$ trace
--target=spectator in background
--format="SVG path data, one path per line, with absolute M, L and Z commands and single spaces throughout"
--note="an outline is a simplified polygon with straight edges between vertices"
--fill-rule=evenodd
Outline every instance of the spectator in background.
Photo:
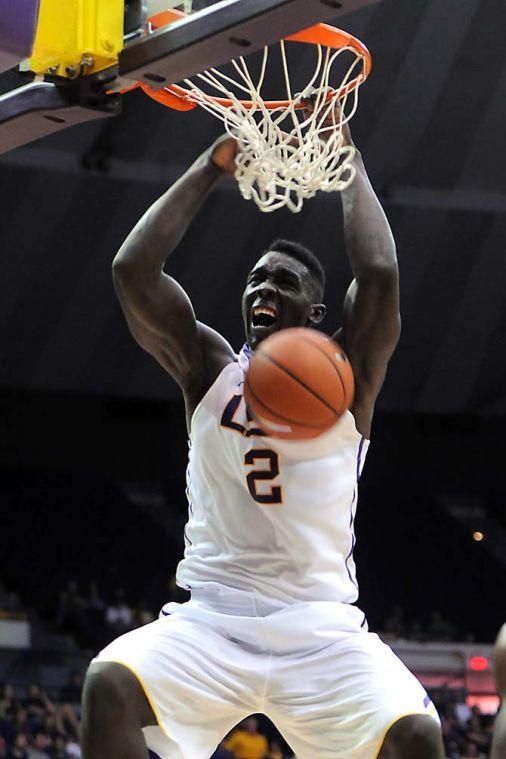
M 86 602 L 88 611 L 95 613 L 102 618 L 106 608 L 106 602 L 99 593 L 97 583 L 93 581 L 89 583 L 87 596 L 85 600 Z
M 145 606 L 141 601 L 135 607 L 133 611 L 133 616 L 134 626 L 139 627 L 149 623 L 153 622 L 155 618 L 152 612 L 148 609 Z
M 408 640 L 415 641 L 422 641 L 426 640 L 426 635 L 424 631 L 423 627 L 421 623 L 418 619 L 412 621 L 409 627 L 409 631 L 407 631 L 405 636 Z
M 53 741 L 53 747 L 51 755 L 51 759 L 67 759 L 67 757 L 65 749 L 66 745 L 66 741 L 64 737 L 59 734 Z
M 458 749 L 461 734 L 460 732 L 458 723 L 455 717 L 451 714 L 441 715 L 442 728 L 444 744 L 447 749 L 451 747 L 455 750 Z
M 85 631 L 86 637 L 86 644 L 93 649 L 100 648 L 106 640 L 106 630 L 105 617 L 106 603 L 104 599 L 101 595 L 95 582 L 90 582 L 88 588 L 88 592 L 85 599 L 86 605 L 86 627 Z
M 58 727 L 61 733 L 78 740 L 80 736 L 80 722 L 79 717 L 74 706 L 67 704 L 62 704 L 58 710 Z
M 131 609 L 126 602 L 124 591 L 120 589 L 115 592 L 113 603 L 106 609 L 105 617 L 110 633 L 116 637 L 132 629 L 133 625 L 133 614 Z
M 29 721 L 38 721 L 47 713 L 54 714 L 54 706 L 44 691 L 36 684 L 29 685 L 27 696 L 24 700 L 23 703 Z
M 12 722 L 15 714 L 22 707 L 19 701 L 16 697 L 13 686 L 1 684 L 0 687 L 0 737 L 9 745 L 13 743 L 15 732 Z
M 79 745 L 76 741 L 70 740 L 66 742 L 65 751 L 65 759 L 81 759 L 82 755 L 81 750 Z
M 14 743 L 8 754 L 8 759 L 28 759 L 28 755 L 27 751 L 28 747 L 28 741 L 26 733 L 18 733 L 15 738 Z
M 20 706 L 20 702 L 16 695 L 15 689 L 10 684 L 0 684 L 0 711 L 3 711 L 7 715 L 13 715 Z
M 7 714 L 4 713 L 0 706 L 0 740 L 7 745 L 11 745 L 14 739 L 15 733 L 12 723 Z
M 230 737 L 225 742 L 225 748 L 233 753 L 237 759 L 268 759 L 269 749 L 267 738 L 258 732 L 258 722 L 256 718 L 252 716 L 246 719 L 238 729 L 234 731 Z
M 77 670 L 73 670 L 70 674 L 69 681 L 60 689 L 60 701 L 80 708 L 82 687 L 83 685 L 83 674 Z
M 27 747 L 27 755 L 28 759 L 51 759 L 50 753 L 51 749 L 51 740 L 49 736 L 42 732 L 37 732 L 34 737 L 32 745 Z
M 73 632 L 82 630 L 85 624 L 84 616 L 87 606 L 87 602 L 80 594 L 78 586 L 75 580 L 70 580 L 64 590 L 60 594 L 57 607 L 56 621 L 59 628 L 65 632 Z
M 487 755 L 479 751 L 478 747 L 473 743 L 467 743 L 464 747 L 463 753 L 461 755 L 461 759 L 486 759 Z
M 456 700 L 455 708 L 455 712 L 459 725 L 463 728 L 466 726 L 472 714 L 471 710 L 467 703 L 466 699 L 466 695 L 464 691 L 460 691 Z
M 58 738 L 62 736 L 62 731 L 58 723 L 60 722 L 57 719 L 56 714 L 50 713 L 46 713 L 43 717 L 38 724 L 39 730 L 44 733 L 48 735 L 53 742 Z
M 235 754 L 225 748 L 225 741 L 219 744 L 216 750 L 212 755 L 211 759 L 236 759 Z
M 488 750 L 489 742 L 489 737 L 484 731 L 481 722 L 481 717 L 475 711 L 468 722 L 467 728 L 465 732 L 465 737 L 469 745 L 472 744 L 476 746 L 480 751 L 485 752 Z
M 283 756 L 280 745 L 275 741 L 273 741 L 270 746 L 269 757 L 269 759 L 283 759 Z
M 23 606 L 19 597 L 18 594 L 12 591 L 8 591 L 0 585 L 0 609 L 5 612 L 17 614 L 24 612 Z
M 429 621 L 427 627 L 427 639 L 434 641 L 450 641 L 455 639 L 456 635 L 456 631 L 452 625 L 448 621 L 444 619 L 440 611 L 434 609 L 430 614 Z
M 383 624 L 384 633 L 390 638 L 396 639 L 404 637 L 405 627 L 403 616 L 403 612 L 400 606 L 396 605 Z
M 30 726 L 29 724 L 26 710 L 20 707 L 15 713 L 13 717 L 13 727 L 16 733 L 20 733 L 29 734 L 30 730 Z

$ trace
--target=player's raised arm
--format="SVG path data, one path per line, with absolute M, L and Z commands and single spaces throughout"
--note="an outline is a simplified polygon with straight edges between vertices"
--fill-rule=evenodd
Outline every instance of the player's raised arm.
M 399 292 L 399 277 L 394 239 L 386 216 L 368 178 L 361 154 L 357 151 L 354 163 L 357 172 L 355 180 L 342 194 L 345 243 L 354 278 L 345 298 L 342 330 L 338 337 L 349 357 L 353 367 L 356 381 L 356 396 L 353 410 L 359 431 L 368 437 L 375 401 L 383 383 L 388 362 L 398 341 L 400 333 Z M 344 133 L 350 141 L 349 129 Z
M 113 276 L 116 290 L 133 336 L 141 346 L 155 357 L 185 391 L 207 386 L 214 380 L 212 367 L 213 360 L 232 353 L 228 343 L 216 333 L 197 322 L 190 300 L 181 286 L 162 270 L 168 257 L 175 249 L 212 187 L 223 173 L 232 172 L 236 146 L 230 138 L 221 138 L 194 163 L 190 168 L 169 190 L 152 205 L 136 225 L 123 244 L 113 262 Z

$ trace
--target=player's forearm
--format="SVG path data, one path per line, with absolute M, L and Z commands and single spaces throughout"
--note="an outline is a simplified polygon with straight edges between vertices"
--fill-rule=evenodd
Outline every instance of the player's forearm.
M 114 266 L 117 271 L 125 270 L 160 273 L 168 257 L 178 245 L 189 225 L 202 205 L 209 192 L 221 175 L 220 170 L 210 161 L 210 151 L 205 151 L 174 185 L 152 205 L 136 225 L 123 244 L 114 260 Z
M 389 271 L 396 272 L 397 266 L 397 259 L 394 238 L 384 211 L 376 195 L 368 177 L 361 155 L 357 152 L 354 163 L 357 170 L 357 175 L 350 187 L 341 193 L 342 199 L 345 243 L 347 253 L 354 276 L 359 279 L 372 273 Z

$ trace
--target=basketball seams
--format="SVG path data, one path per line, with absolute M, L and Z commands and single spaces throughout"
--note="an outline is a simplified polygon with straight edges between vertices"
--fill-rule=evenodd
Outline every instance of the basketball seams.
M 257 409 L 259 417 L 294 426 L 290 434 L 278 434 L 279 438 L 305 439 L 312 431 L 313 437 L 328 429 L 340 419 L 353 398 L 354 384 L 352 368 L 339 344 L 320 332 L 309 332 L 303 328 L 294 328 L 271 335 L 253 356 L 252 364 L 245 380 L 245 395 L 250 401 L 252 409 Z M 338 384 L 334 378 L 336 373 L 339 378 Z M 305 421 L 296 421 L 299 416 Z M 321 359 L 322 353 L 326 360 Z
M 342 387 L 343 393 L 343 398 L 346 403 L 347 395 L 346 388 L 338 368 L 332 359 L 316 342 L 301 336 L 299 339 L 304 342 L 313 346 L 323 355 L 326 357 L 329 362 L 339 378 Z M 340 346 L 336 343 L 334 344 L 340 348 Z M 329 341 L 333 338 L 327 338 Z
M 246 376 L 245 385 L 257 403 L 263 407 L 267 412 L 271 414 L 277 419 L 284 422 L 308 429 L 314 429 L 323 430 L 327 428 L 326 424 L 310 424 L 287 418 L 283 416 L 269 406 L 257 396 Z
M 290 378 L 298 383 L 315 398 L 333 413 L 337 419 L 342 415 L 330 404 L 309 386 L 295 374 L 269 354 L 258 353 L 258 356 L 269 361 L 282 371 L 286 373 Z M 343 389 L 343 400 L 346 396 Z M 313 345 L 315 345 L 310 341 L 305 341 Z M 343 385 L 342 380 L 340 377 L 341 385 Z

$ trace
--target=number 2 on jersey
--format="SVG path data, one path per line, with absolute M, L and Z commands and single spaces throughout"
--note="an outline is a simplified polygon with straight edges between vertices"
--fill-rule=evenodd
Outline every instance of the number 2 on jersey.
M 283 503 L 281 486 L 273 485 L 268 492 L 259 492 L 257 485 L 276 478 L 279 474 L 279 465 L 278 456 L 272 449 L 252 449 L 245 454 L 245 467 L 255 466 L 258 460 L 264 460 L 268 462 L 268 468 L 255 469 L 249 472 L 246 477 L 248 488 L 253 499 L 258 503 L 265 505 L 279 505 Z M 244 396 L 238 394 L 233 396 L 227 405 L 221 419 L 221 426 L 231 429 L 245 437 L 266 435 L 261 430 L 254 427 L 247 429 L 235 419 L 236 414 Z M 246 409 L 249 422 L 249 416 Z
M 250 471 L 246 478 L 249 491 L 253 499 L 260 504 L 269 505 L 278 505 L 282 504 L 282 491 L 280 486 L 272 485 L 268 493 L 260 493 L 257 488 L 257 484 L 274 479 L 279 475 L 279 467 L 278 456 L 273 450 L 267 449 L 252 449 L 245 454 L 245 463 L 246 467 L 252 466 L 256 464 L 258 460 L 266 460 L 269 464 L 268 468 L 262 469 L 257 469 Z

